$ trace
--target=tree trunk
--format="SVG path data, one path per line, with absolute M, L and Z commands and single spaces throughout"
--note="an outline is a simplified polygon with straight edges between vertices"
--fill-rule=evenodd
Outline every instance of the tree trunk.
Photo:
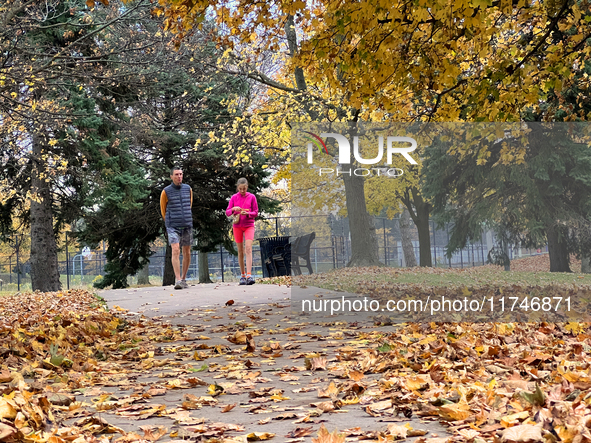
M 199 283 L 213 283 L 211 279 L 210 280 L 208 261 L 208 253 L 199 251 L 198 254 L 198 261 L 199 279 Z
M 430 245 L 429 204 L 424 203 L 417 206 L 417 225 L 419 241 L 420 261 L 420 266 L 425 267 L 432 267 L 432 255 Z
M 410 215 L 414 222 L 418 230 L 420 258 L 420 266 L 425 267 L 432 267 L 432 260 L 430 244 L 429 213 L 430 214 L 431 205 L 424 201 L 418 189 L 412 188 L 410 191 L 412 195 L 406 195 L 403 199 L 404 204 L 406 205 Z
M 61 285 L 58 264 L 56 240 L 53 229 L 53 220 L 50 182 L 46 170 L 45 162 L 41 161 L 44 149 L 42 138 L 34 133 L 32 150 L 33 158 L 33 170 L 31 180 L 31 187 L 34 197 L 31 201 L 30 210 L 31 236 L 31 251 L 30 255 L 32 288 L 34 291 L 49 292 L 61 290 Z
M 504 255 L 504 271 L 510 271 L 509 244 L 509 243 L 505 238 L 502 242 L 502 248 Z
M 163 281 L 162 285 L 165 286 L 175 285 L 176 281 L 176 277 L 172 265 L 172 249 L 170 245 L 167 245 L 166 249 L 165 258 L 165 263 L 163 275 Z
M 410 214 L 407 208 L 405 208 L 400 218 L 399 222 L 399 226 L 401 234 L 402 246 L 405 264 L 406 267 L 417 267 L 416 257 L 414 252 L 414 248 L 412 242 L 412 232 L 411 219 Z
M 374 266 L 385 266 L 379 261 L 378 252 L 378 244 L 375 226 L 372 219 L 367 212 L 364 190 L 364 178 L 362 177 L 353 175 L 349 176 L 347 171 L 353 171 L 350 165 L 343 164 L 342 169 L 345 188 L 347 212 L 348 216 L 351 235 L 351 259 L 347 265 L 349 267 Z
M 581 273 L 591 273 L 591 257 L 589 256 L 583 256 L 581 260 Z
M 148 260 L 143 268 L 138 271 L 137 284 L 140 285 L 150 285 L 149 276 L 149 260 Z
M 346 204 L 351 235 L 351 259 L 347 265 L 348 267 L 367 266 L 385 266 L 379 261 L 378 252 L 378 244 L 375 225 L 366 208 L 363 177 L 353 175 L 349 177 L 346 173 L 352 171 L 351 165 L 342 164 L 342 168 L 346 197 Z M 290 56 L 294 58 L 298 51 L 298 43 L 294 19 L 293 15 L 288 15 L 284 27 Z M 294 75 L 297 88 L 302 91 L 307 91 L 304 69 L 295 63 Z M 302 95 L 302 105 L 313 121 L 318 120 L 320 112 Z M 355 109 L 337 109 L 337 115 L 341 118 L 347 116 L 348 112 Z M 351 114 L 356 115 L 356 111 Z
M 566 236 L 564 232 L 562 232 L 561 228 L 554 225 L 547 229 L 548 246 L 550 262 L 550 272 L 572 272 L 569 265 L 569 253 L 565 242 Z

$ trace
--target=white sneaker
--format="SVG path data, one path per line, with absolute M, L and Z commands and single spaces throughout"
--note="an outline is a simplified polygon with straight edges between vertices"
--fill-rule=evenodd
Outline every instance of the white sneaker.
M 187 281 L 183 279 L 182 281 L 181 279 L 181 282 L 183 289 L 189 288 L 189 286 L 187 282 L 185 282 Z
M 183 287 L 182 280 L 178 280 L 175 285 L 174 288 L 175 289 L 183 289 Z

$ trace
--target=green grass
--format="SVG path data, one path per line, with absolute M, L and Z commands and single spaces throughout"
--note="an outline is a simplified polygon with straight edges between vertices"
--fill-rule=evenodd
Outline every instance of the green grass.
M 468 269 L 463 272 L 445 272 L 441 274 L 422 273 L 401 273 L 393 279 L 389 276 L 384 276 L 384 281 L 394 281 L 398 283 L 421 283 L 433 286 L 444 286 L 449 284 L 470 286 L 474 285 L 491 284 L 503 284 L 522 283 L 534 285 L 537 284 L 553 284 L 572 283 L 579 284 L 583 283 L 587 284 L 591 284 L 591 274 L 558 273 L 542 272 L 499 271 L 488 268 L 475 268 Z
M 294 284 L 315 286 L 327 289 L 333 289 L 353 292 L 365 282 L 369 282 L 388 285 L 411 284 L 420 284 L 428 286 L 464 286 L 468 287 L 489 285 L 498 286 L 504 286 L 513 284 L 530 285 L 574 284 L 576 285 L 591 284 L 591 274 L 507 271 L 507 272 L 487 266 L 463 269 L 421 268 L 351 268 L 332 270 L 326 273 L 301 276 L 294 280 Z

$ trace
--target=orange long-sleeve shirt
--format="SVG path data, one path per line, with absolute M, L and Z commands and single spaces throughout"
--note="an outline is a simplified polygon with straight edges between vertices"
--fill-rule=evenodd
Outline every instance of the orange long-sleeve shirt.
M 168 203 L 168 199 L 165 191 L 163 190 L 161 193 L 160 200 L 160 204 L 161 214 L 163 218 L 164 219 L 165 219 L 167 203 Z M 192 208 L 193 198 L 193 192 L 191 187 L 190 198 L 191 198 L 190 203 Z

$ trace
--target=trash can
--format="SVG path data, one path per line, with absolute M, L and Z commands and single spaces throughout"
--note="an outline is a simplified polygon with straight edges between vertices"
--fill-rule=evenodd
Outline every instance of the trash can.
M 285 266 L 277 266 L 277 261 L 282 260 L 286 251 L 286 246 L 289 245 L 289 236 L 280 236 L 276 237 L 256 238 L 259 242 L 260 246 L 261 261 L 263 274 L 263 278 L 285 275 L 289 275 L 290 271 L 289 263 Z

